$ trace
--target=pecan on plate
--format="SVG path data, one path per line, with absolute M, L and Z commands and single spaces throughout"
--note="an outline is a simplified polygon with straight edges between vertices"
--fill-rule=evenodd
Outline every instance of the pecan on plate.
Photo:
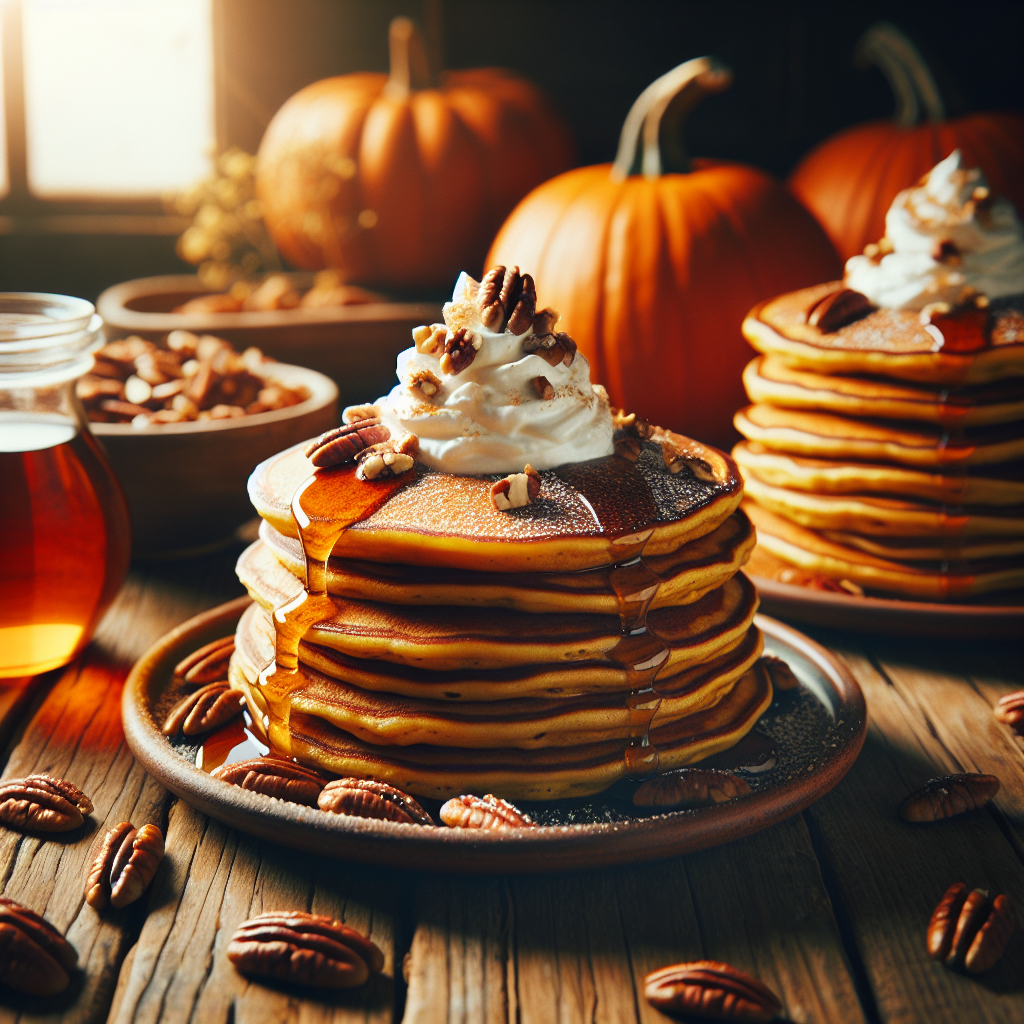
M 211 777 L 220 779 L 246 790 L 262 793 L 269 796 L 312 807 L 317 807 L 317 799 L 327 780 L 316 772 L 287 759 L 271 756 L 264 756 L 223 765 L 211 772 Z
M 163 735 L 176 736 L 180 732 L 186 736 L 198 736 L 214 730 L 242 713 L 241 693 L 233 689 L 226 680 L 208 684 L 186 696 L 172 708 L 162 727 Z
M 819 300 L 807 313 L 807 324 L 816 327 L 823 333 L 834 333 L 841 328 L 867 315 L 876 308 L 865 295 L 850 289 L 840 288 Z
M 782 1011 L 781 1001 L 767 986 L 749 975 L 725 963 L 704 960 L 667 966 L 645 976 L 644 994 L 649 1003 L 664 1012 L 714 1020 L 753 1022 L 769 1022 Z
M 262 914 L 243 923 L 235 932 L 227 948 L 227 958 L 242 974 L 322 988 L 351 988 L 364 984 L 372 973 L 379 973 L 384 963 L 383 953 L 374 943 L 354 929 L 328 917 L 297 911 L 276 911 Z
M 739 777 L 725 770 L 696 768 L 683 768 L 648 780 L 640 785 L 633 795 L 634 806 L 660 808 L 699 807 L 723 802 L 751 793 L 750 786 Z
M 319 795 L 318 806 L 324 811 L 361 817 L 388 820 L 407 824 L 434 825 L 433 819 L 412 796 L 390 785 L 371 779 L 346 778 L 330 781 Z
M 445 824 L 454 828 L 493 830 L 516 828 L 531 828 L 536 826 L 531 819 L 509 802 L 490 794 L 481 797 L 466 794 L 450 799 L 440 808 L 440 817 Z
M 964 883 L 955 883 L 947 891 L 931 916 L 927 933 L 927 951 L 932 959 L 943 961 L 947 966 L 956 968 L 963 967 L 971 973 L 983 973 L 994 966 L 1005 951 L 1017 924 L 1016 916 L 1006 896 L 1001 894 L 990 900 L 987 892 L 977 889 L 969 892 Z
M 363 450 L 357 457 L 357 478 L 361 480 L 373 480 L 380 477 L 397 476 L 412 469 L 419 451 L 419 440 L 415 434 L 406 434 L 400 441 L 392 439 Z
M 376 444 L 387 441 L 390 437 L 390 430 L 375 417 L 353 421 L 326 432 L 308 443 L 305 449 L 305 454 L 316 468 L 326 468 L 353 461 L 360 452 Z
M 93 811 L 93 804 L 85 794 L 70 782 L 44 774 L 33 774 L 23 778 L 10 778 L 0 782 L 0 824 L 19 830 L 50 832 L 70 831 L 82 825 L 86 816 Z
M 962 773 L 930 780 L 925 786 L 911 794 L 900 804 L 898 815 L 905 821 L 915 823 L 934 821 L 955 816 L 982 807 L 992 799 L 1000 788 L 999 780 L 995 776 L 977 773 Z
M 524 334 L 532 327 L 536 308 L 536 286 L 530 274 L 521 274 L 518 266 L 507 269 L 503 266 L 496 266 L 485 274 L 479 286 L 478 297 L 481 321 L 485 327 L 496 332 L 508 331 L 517 336 Z
M 233 634 L 221 638 L 201 647 L 183 659 L 175 666 L 174 675 L 189 684 L 201 685 L 226 679 L 228 664 L 235 648 L 235 639 Z
M 439 365 L 442 372 L 450 376 L 458 375 L 471 364 L 482 345 L 483 340 L 481 335 L 472 331 L 468 328 L 462 327 L 447 336 L 444 343 L 444 350 L 439 359 Z
M 512 474 L 494 483 L 489 491 L 493 507 L 498 511 L 506 511 L 527 506 L 539 496 L 542 482 L 540 474 L 528 463 L 522 473 Z
M 57 930 L 41 916 L 9 899 L 0 896 L 0 983 L 20 992 L 35 996 L 47 997 L 56 995 L 66 989 L 78 960 L 77 952 Z
M 108 904 L 118 909 L 127 906 L 141 896 L 154 877 L 164 854 L 164 837 L 157 825 L 147 824 L 136 830 L 129 822 L 121 822 L 108 832 L 100 844 L 87 878 L 85 890 L 85 902 L 96 910 L 105 909 Z
M 994 710 L 994 714 L 997 720 L 1007 725 L 1018 734 L 1024 734 L 1024 691 L 1013 692 L 1000 698 Z
M 787 661 L 772 655 L 765 655 L 758 660 L 767 672 L 774 691 L 791 691 L 800 687 L 800 683 Z

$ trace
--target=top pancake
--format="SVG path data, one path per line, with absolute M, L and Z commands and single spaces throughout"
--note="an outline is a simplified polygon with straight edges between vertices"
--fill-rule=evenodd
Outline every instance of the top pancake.
M 343 532 L 332 550 L 338 558 L 504 572 L 562 572 L 613 564 L 644 550 L 645 556 L 663 555 L 718 528 L 738 506 L 742 495 L 742 481 L 734 462 L 720 451 L 678 435 L 656 431 L 635 464 L 616 455 L 541 472 L 541 493 L 531 506 L 499 513 L 491 503 L 490 488 L 500 476 L 452 476 L 417 464 L 406 485 L 394 493 L 378 510 Z M 299 444 L 259 464 L 249 479 L 249 496 L 258 513 L 282 535 L 298 537 L 290 507 L 294 492 L 315 471 Z M 715 479 L 703 482 L 685 470 L 673 475 L 665 469 L 661 441 L 709 466 Z M 352 473 L 345 466 L 330 473 Z
M 935 337 L 922 326 L 918 311 L 897 309 L 878 309 L 832 333 L 825 333 L 807 322 L 808 313 L 822 298 L 843 286 L 836 281 L 789 293 L 756 306 L 743 322 L 743 334 L 758 352 L 779 356 L 794 366 L 825 373 L 874 374 L 917 382 L 948 385 L 978 384 L 1024 375 L 1024 299 L 1003 301 L 991 312 L 989 333 L 993 344 L 977 351 L 962 354 L 938 349 Z

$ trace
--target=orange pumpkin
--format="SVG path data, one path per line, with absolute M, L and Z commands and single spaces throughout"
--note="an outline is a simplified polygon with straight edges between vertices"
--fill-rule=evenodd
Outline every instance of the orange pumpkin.
M 517 201 L 536 184 L 572 165 L 573 149 L 567 126 L 532 84 L 499 68 L 447 72 L 434 88 L 421 38 L 409 19 L 397 18 L 390 24 L 391 74 L 356 73 L 323 80 L 301 90 L 284 104 L 268 126 L 258 153 L 257 188 L 264 219 L 277 246 L 288 261 L 305 269 L 340 268 L 351 282 L 401 289 L 449 289 L 461 269 L 479 265 L 495 230 Z
M 591 363 L 594 379 L 607 387 L 613 402 L 666 427 L 722 445 L 732 441 L 732 413 L 745 402 L 740 374 L 750 354 L 739 328 L 745 315 L 758 300 L 838 276 L 842 268 L 821 228 L 780 182 L 765 172 L 736 163 L 686 160 L 678 120 L 706 93 L 723 89 L 732 80 L 729 72 L 709 57 L 686 62 L 656 81 L 637 99 L 624 124 L 615 163 L 572 170 L 538 187 L 519 204 L 496 236 L 486 265 L 516 265 L 535 276 L 539 302 L 561 312 L 561 327 L 573 336 Z
M 869 29 L 858 46 L 858 57 L 878 64 L 892 86 L 898 103 L 894 121 L 871 122 L 837 134 L 813 150 L 792 173 L 789 187 L 822 224 L 844 261 L 884 235 L 886 213 L 898 191 L 912 186 L 935 165 L 959 146 L 968 166 L 981 166 L 994 192 L 1009 198 L 1024 217 L 1024 117 L 1016 113 L 977 113 L 947 121 L 941 96 L 922 57 L 910 41 L 892 25 L 881 24 Z

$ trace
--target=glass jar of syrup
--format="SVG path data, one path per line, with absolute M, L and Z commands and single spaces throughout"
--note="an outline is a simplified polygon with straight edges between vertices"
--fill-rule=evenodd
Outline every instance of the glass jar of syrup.
M 67 664 L 88 642 L 98 622 L 124 580 L 130 557 L 130 525 L 124 497 L 105 456 L 90 432 L 75 390 L 76 381 L 93 367 L 92 351 L 99 345 L 101 321 L 92 304 L 82 299 L 38 293 L 0 293 L 0 678 L 32 675 Z

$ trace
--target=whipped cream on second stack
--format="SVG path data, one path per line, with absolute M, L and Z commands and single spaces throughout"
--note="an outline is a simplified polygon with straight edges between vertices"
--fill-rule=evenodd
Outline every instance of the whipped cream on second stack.
M 983 171 L 964 168 L 960 150 L 956 150 L 931 170 L 921 185 L 899 192 L 886 215 L 886 236 L 893 250 L 879 260 L 865 255 L 852 257 L 846 262 L 845 285 L 865 295 L 875 306 L 918 310 L 932 303 L 945 302 L 954 305 L 977 293 L 992 299 L 1024 292 L 1024 229 L 1013 205 L 1003 197 L 991 201 Z
M 436 470 L 457 475 L 470 475 L 521 472 L 527 463 L 539 470 L 613 454 L 612 417 L 605 391 L 592 387 L 588 360 L 578 351 L 568 367 L 561 362 L 554 366 L 537 354 L 527 351 L 532 328 L 522 335 L 488 330 L 481 322 L 477 301 L 478 283 L 463 273 L 457 282 L 451 302 L 443 308 L 449 336 L 459 327 L 467 327 L 481 339 L 471 363 L 457 374 L 442 373 L 438 353 L 419 352 L 414 346 L 400 353 L 397 360 L 398 386 L 376 402 L 383 423 L 396 436 L 411 432 L 419 438 L 418 460 Z M 438 391 L 428 398 L 412 384 L 425 371 L 440 381 Z M 553 388 L 553 397 L 542 398 L 533 382 L 543 376 Z

